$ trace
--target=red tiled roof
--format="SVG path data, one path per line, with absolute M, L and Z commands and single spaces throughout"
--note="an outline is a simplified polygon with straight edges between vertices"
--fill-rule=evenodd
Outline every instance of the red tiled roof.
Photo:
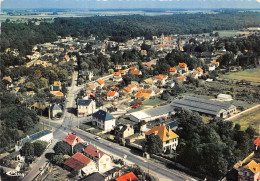
M 114 95 L 118 92 L 114 91 L 109 91 L 107 94 L 107 96 L 116 96 Z
M 120 72 L 114 72 L 113 76 L 114 75 L 115 76 L 119 76 L 120 74 Z
M 174 67 L 172 67 L 168 70 L 171 72 L 175 72 L 176 70 L 176 68 Z
M 84 152 L 88 155 L 89 155 L 94 158 L 98 160 L 99 160 L 99 158 L 101 158 L 104 154 L 105 153 L 99 150 L 95 147 L 91 145 L 88 145 L 84 150 Z M 100 155 L 100 157 L 98 156 Z
M 260 146 L 260 138 L 258 138 L 254 140 L 254 143 L 257 147 Z
M 161 140 L 164 141 L 170 140 L 173 139 L 180 137 L 179 136 L 171 130 L 169 130 L 165 127 L 167 126 L 161 125 L 160 126 L 156 126 L 151 128 L 152 129 L 145 133 L 147 135 L 155 134 L 159 135 Z
M 180 77 L 175 78 L 179 81 L 183 81 L 187 78 L 184 76 Z
M 128 69 L 133 70 L 137 69 L 135 68 L 137 67 L 131 67 Z
M 116 179 L 116 181 L 130 181 L 128 180 L 135 181 L 139 181 L 139 180 L 135 175 L 133 172 L 129 172 L 131 173 L 128 173 Z
M 89 163 L 90 163 L 91 160 L 87 157 L 80 153 L 77 153 L 75 154 L 71 157 L 87 165 Z
M 260 163 L 257 164 L 253 159 L 252 161 L 245 166 L 246 167 L 250 169 L 254 174 L 258 174 L 256 173 L 260 172 Z
M 77 137 L 76 136 L 72 134 L 68 134 L 63 140 L 63 141 L 68 143 L 69 145 L 73 145 L 73 144 Z
M 85 141 L 83 140 L 79 137 L 76 136 L 72 134 L 68 134 L 63 140 L 63 141 L 68 143 L 68 144 L 72 146 L 76 139 L 76 143 L 83 142 Z
M 179 63 L 179 67 L 183 68 L 187 66 L 186 63 Z
M 96 81 L 101 85 L 104 84 L 104 81 L 100 79 Z
M 202 68 L 198 67 L 197 69 L 199 72 L 203 72 Z
M 86 166 L 87 165 L 81 162 L 76 159 L 72 158 L 70 158 L 68 159 L 64 162 L 64 165 L 66 165 L 74 170 L 79 170 Z
M 124 89 L 128 92 L 131 92 L 131 88 L 127 87 Z
M 133 70 L 132 69 L 131 74 L 135 75 L 139 75 L 141 72 L 138 70 Z

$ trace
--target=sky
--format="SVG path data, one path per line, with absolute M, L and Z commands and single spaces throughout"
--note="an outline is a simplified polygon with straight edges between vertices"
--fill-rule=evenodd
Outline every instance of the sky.
M 42 8 L 70 8 L 103 9 L 120 9 L 124 8 L 124 9 L 147 8 L 260 8 L 260 0 L 0 0 L 2 9 L 14 9 L 21 8 L 25 9 Z

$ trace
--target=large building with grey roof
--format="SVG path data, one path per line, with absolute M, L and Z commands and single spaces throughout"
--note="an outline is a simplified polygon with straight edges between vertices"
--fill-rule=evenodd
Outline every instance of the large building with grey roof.
M 164 105 L 166 106 L 155 107 L 157 108 L 148 109 L 131 113 L 129 116 L 130 120 L 137 122 L 145 121 L 146 122 L 152 121 L 161 118 L 169 118 L 170 116 L 175 114 L 174 107 L 171 105 Z
M 176 99 L 170 104 L 174 107 L 176 107 L 180 108 L 187 109 L 198 112 L 198 113 L 210 116 L 216 117 L 220 117 L 224 118 L 228 117 L 236 112 L 236 106 L 233 105 L 227 102 L 224 102 L 209 100 L 195 97 L 187 96 L 181 99 Z

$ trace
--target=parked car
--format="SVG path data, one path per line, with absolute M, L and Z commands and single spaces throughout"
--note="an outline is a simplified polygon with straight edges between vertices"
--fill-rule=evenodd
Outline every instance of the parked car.
M 98 136 L 95 137 L 96 140 L 100 140 L 101 138 Z
M 139 107 L 141 105 L 136 104 L 132 106 L 132 108 L 136 108 L 135 109 Z

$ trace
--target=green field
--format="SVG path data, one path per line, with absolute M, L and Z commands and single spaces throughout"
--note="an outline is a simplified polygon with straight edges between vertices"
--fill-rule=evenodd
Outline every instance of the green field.
M 251 82 L 253 84 L 260 85 L 260 68 L 258 67 L 259 68 L 249 69 L 242 71 L 231 73 L 226 74 L 221 77 L 222 78 L 224 78 L 236 80 L 245 80 Z
M 240 115 L 241 116 L 236 117 L 233 119 L 230 120 L 233 121 L 234 125 L 237 123 L 241 125 L 241 129 L 244 130 L 249 126 L 251 126 L 257 130 L 258 132 L 260 121 L 260 109 L 259 107 L 250 111 Z

